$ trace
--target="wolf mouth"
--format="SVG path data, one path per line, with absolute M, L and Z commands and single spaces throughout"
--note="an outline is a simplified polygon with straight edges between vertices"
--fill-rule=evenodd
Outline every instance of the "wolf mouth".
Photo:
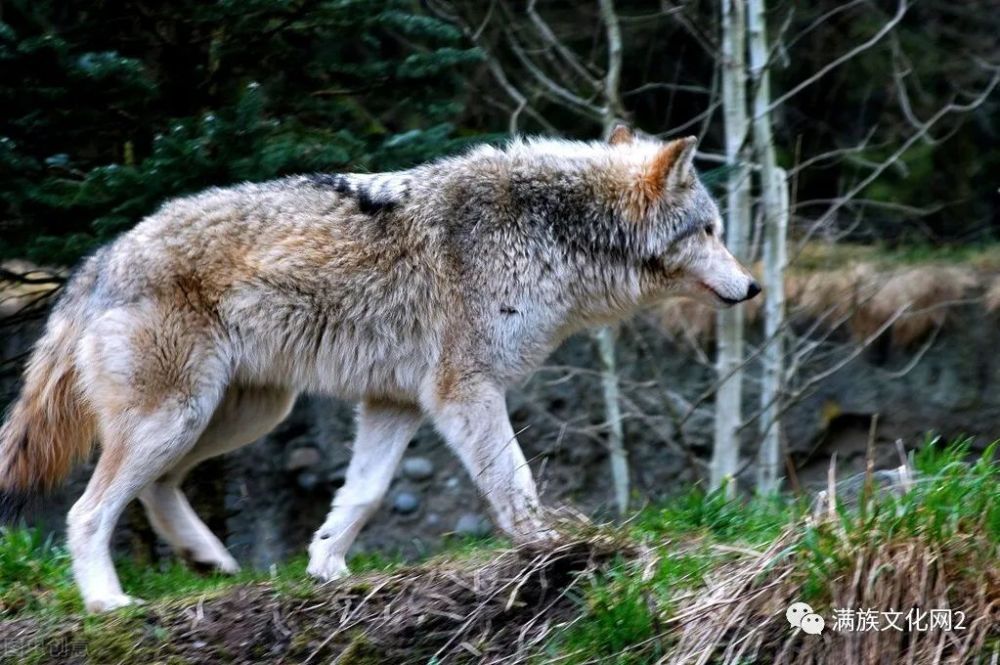
M 718 300 L 728 306 L 733 306 L 743 301 L 736 299 L 726 297 L 717 292 L 715 289 L 703 282 L 698 282 L 699 287 L 700 286 L 711 294 Z

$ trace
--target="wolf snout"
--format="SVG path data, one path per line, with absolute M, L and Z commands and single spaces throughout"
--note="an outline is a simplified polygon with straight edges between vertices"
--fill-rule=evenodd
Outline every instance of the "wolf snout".
M 751 300 L 763 290 L 756 281 L 751 279 L 747 287 L 746 293 L 741 297 L 726 297 L 715 291 L 716 295 L 724 304 L 731 306 Z

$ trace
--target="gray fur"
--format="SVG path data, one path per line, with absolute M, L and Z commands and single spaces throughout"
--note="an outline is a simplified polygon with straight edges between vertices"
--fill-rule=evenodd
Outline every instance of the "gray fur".
M 300 176 L 206 192 L 171 202 L 83 264 L 51 318 L 37 374 L 49 364 L 77 382 L 58 395 L 79 401 L 78 418 L 94 423 L 104 450 L 87 491 L 70 513 L 70 543 L 76 576 L 89 609 L 104 610 L 132 602 L 122 593 L 106 547 L 111 528 L 126 503 L 139 493 L 162 536 L 196 560 L 231 572 L 237 564 L 191 510 L 178 487 L 186 471 L 199 461 L 249 441 L 276 424 L 299 392 L 317 392 L 359 401 L 359 426 L 347 480 L 311 547 L 309 573 L 326 580 L 345 574 L 344 554 L 382 496 L 405 446 L 423 418 L 428 417 L 467 466 L 504 530 L 517 539 L 552 538 L 542 519 L 535 486 L 506 414 L 504 389 L 529 374 L 563 338 L 586 327 L 616 321 L 669 294 L 687 293 L 718 306 L 754 296 L 758 287 L 721 244 L 719 210 L 693 172 L 694 141 L 593 143 L 517 140 L 502 148 L 484 147 L 397 173 Z M 47 407 L 43 382 L 37 378 L 10 432 L 29 431 Z M 31 468 L 7 440 L 0 443 L 25 478 Z M 14 478 L 0 483 L 8 498 L 18 487 Z

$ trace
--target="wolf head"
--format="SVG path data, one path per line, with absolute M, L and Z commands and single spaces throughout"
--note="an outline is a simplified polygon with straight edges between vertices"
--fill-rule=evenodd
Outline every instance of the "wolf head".
M 621 151 L 621 161 L 629 167 L 623 183 L 619 180 L 622 224 L 631 228 L 644 255 L 641 274 L 643 300 L 652 301 L 667 295 L 686 295 L 715 307 L 727 307 L 755 297 L 761 289 L 748 270 L 732 254 L 723 243 L 723 228 L 718 207 L 698 177 L 693 166 L 697 139 L 689 137 L 667 142 L 637 137 L 626 126 L 619 126 L 612 132 L 609 142 L 613 148 Z

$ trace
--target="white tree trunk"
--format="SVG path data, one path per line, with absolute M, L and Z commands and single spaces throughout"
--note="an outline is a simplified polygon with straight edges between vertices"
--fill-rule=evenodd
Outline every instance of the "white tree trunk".
M 783 329 L 785 318 L 784 270 L 787 263 L 786 244 L 789 202 L 785 170 L 777 167 L 768 176 L 772 193 L 765 195 L 765 224 L 763 248 L 764 328 L 765 340 L 771 340 L 763 351 L 762 356 L 760 438 L 757 486 L 761 494 L 773 493 L 780 489 L 782 477 L 782 460 L 781 395 L 783 390 L 785 341 Z
M 783 380 L 784 277 L 788 215 L 788 197 L 785 172 L 777 166 L 769 106 L 771 102 L 765 8 L 765 0 L 749 0 L 748 26 L 749 30 L 750 71 L 755 87 L 753 106 L 753 132 L 754 154 L 760 166 L 760 185 L 763 214 L 764 314 L 765 340 L 769 341 L 762 355 L 762 413 L 759 421 L 761 437 L 758 459 L 757 490 L 764 495 L 780 489 L 782 452 L 780 417 L 780 398 Z
M 608 435 L 607 439 L 616 506 L 620 515 L 624 516 L 627 512 L 630 489 L 629 467 L 623 432 L 619 382 L 617 372 L 615 345 L 616 334 L 612 327 L 603 327 L 594 333 L 600 359 L 602 391 L 605 404 L 605 417 Z M 602 117 L 604 139 L 607 140 L 624 113 L 620 93 L 620 78 L 622 66 L 622 40 L 619 22 L 612 0 L 599 0 L 600 10 L 606 33 L 608 52 L 608 70 L 604 80 L 604 105 Z
M 624 441 L 620 400 L 620 391 L 617 373 L 615 345 L 615 330 L 610 327 L 604 327 L 595 332 L 595 338 L 598 348 L 600 365 L 602 392 L 605 405 L 605 416 L 608 435 L 608 446 L 615 501 L 619 514 L 623 515 L 627 512 L 630 488 L 629 467 Z
M 722 0 L 722 87 L 726 161 L 730 170 L 727 192 L 727 245 L 741 262 L 746 260 L 750 222 L 750 203 L 747 161 L 743 150 L 748 128 L 746 101 L 745 32 L 745 13 L 744 0 Z M 742 390 L 743 374 L 740 367 L 744 361 L 744 319 L 742 307 L 721 311 L 717 320 L 717 349 L 716 370 L 720 379 L 725 379 L 717 390 L 713 454 L 710 465 L 710 485 L 714 489 L 725 484 L 730 495 L 735 491 L 734 477 L 739 465 L 739 430 L 742 420 Z

